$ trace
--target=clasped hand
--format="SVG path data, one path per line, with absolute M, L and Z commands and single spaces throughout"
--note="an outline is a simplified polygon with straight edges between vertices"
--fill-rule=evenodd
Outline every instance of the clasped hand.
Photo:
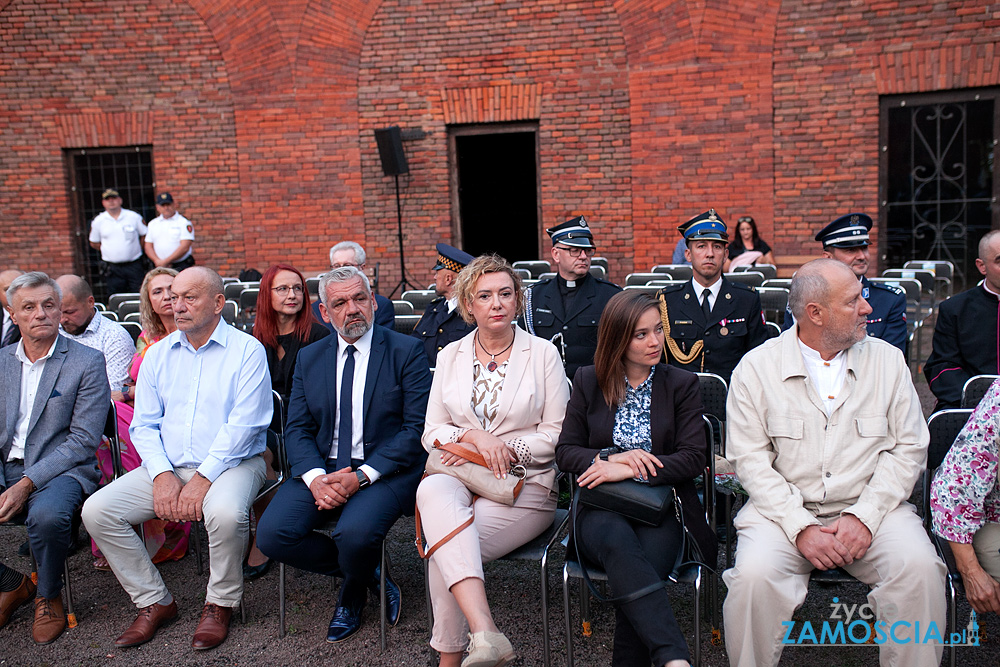
M 211 485 L 210 481 L 198 474 L 194 475 L 187 483 L 183 483 L 171 470 L 160 474 L 153 480 L 153 497 L 154 511 L 159 518 L 164 520 L 181 522 L 188 521 L 199 521 L 203 519 L 203 505 L 204 499 Z
M 796 538 L 796 547 L 816 568 L 827 570 L 847 565 L 864 556 L 871 543 L 872 535 L 868 528 L 855 515 L 845 514 L 828 526 L 811 525 L 802 530 Z
M 329 510 L 342 506 L 360 487 L 357 476 L 349 466 L 339 470 L 316 477 L 309 487 L 316 504 L 320 509 Z
M 593 488 L 605 482 L 615 482 L 638 478 L 644 481 L 657 475 L 657 468 L 662 468 L 663 464 L 656 456 L 642 449 L 635 449 L 624 452 L 616 453 L 609 456 L 607 461 L 597 458 L 586 471 L 579 476 L 578 483 L 581 487 Z

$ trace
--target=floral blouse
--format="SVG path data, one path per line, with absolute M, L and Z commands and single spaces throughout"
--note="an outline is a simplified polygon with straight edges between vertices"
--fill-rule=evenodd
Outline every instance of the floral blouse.
M 625 378 L 626 394 L 615 414 L 615 422 L 612 434 L 613 444 L 622 450 L 641 449 L 651 452 L 651 434 L 650 411 L 652 392 L 652 381 L 656 366 L 652 366 L 647 380 L 633 389 Z
M 964 544 L 972 543 L 974 534 L 987 522 L 1000 524 L 1000 487 L 997 483 L 1000 457 L 1000 380 L 992 385 L 949 450 L 934 477 L 931 487 L 931 501 L 932 525 L 934 533 L 952 542 Z

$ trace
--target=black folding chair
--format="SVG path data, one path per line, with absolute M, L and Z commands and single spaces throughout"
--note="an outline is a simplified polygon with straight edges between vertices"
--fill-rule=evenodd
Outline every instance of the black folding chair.
M 976 375 L 967 380 L 963 387 L 962 393 L 961 404 L 961 408 L 975 408 L 985 395 L 994 382 L 998 379 L 1000 379 L 1000 375 Z

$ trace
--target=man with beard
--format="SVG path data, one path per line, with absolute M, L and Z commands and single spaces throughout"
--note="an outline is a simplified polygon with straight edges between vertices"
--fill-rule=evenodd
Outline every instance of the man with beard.
M 685 254 L 693 269 L 693 279 L 680 286 L 664 287 L 657 295 L 665 334 L 667 362 L 693 372 L 706 372 L 718 374 L 728 383 L 733 369 L 745 353 L 767 340 L 759 296 L 750 288 L 723 278 L 723 264 L 727 254 L 728 238 L 726 225 L 713 208 L 678 227 L 688 244 Z
M 591 229 L 582 215 L 546 230 L 552 242 L 551 256 L 557 275 L 532 285 L 526 293 L 525 312 L 520 323 L 529 333 L 552 341 L 561 352 L 567 375 L 571 380 L 579 367 L 592 364 L 597 342 L 597 329 L 603 309 L 612 296 L 622 290 L 618 286 L 590 275 L 591 258 L 597 253 Z
M 856 275 L 839 260 L 819 259 L 802 266 L 793 280 L 789 298 L 796 325 L 747 354 L 733 373 L 727 406 L 727 455 L 750 498 L 736 518 L 738 541 L 735 566 L 722 575 L 729 591 L 724 606 L 726 644 L 731 666 L 776 666 L 793 613 L 805 599 L 811 570 L 841 568 L 872 588 L 867 600 L 877 613 L 877 629 L 893 638 L 881 645 L 880 663 L 929 667 L 940 663 L 943 645 L 922 643 L 928 629 L 935 625 L 941 637 L 945 631 L 944 568 L 908 498 L 926 463 L 929 434 L 906 363 L 894 346 L 865 334 L 870 309 Z M 919 623 L 920 640 L 912 634 Z
M 412 513 L 427 454 L 420 443 L 432 377 L 421 342 L 374 323 L 376 307 L 367 276 L 356 267 L 347 266 L 330 270 L 319 282 L 322 315 L 338 333 L 301 350 L 294 374 L 285 435 L 288 460 L 293 479 L 282 485 L 258 524 L 257 543 L 262 552 L 276 560 L 301 569 L 344 579 L 326 639 L 333 644 L 347 639 L 359 631 L 368 590 L 378 594 L 380 577 L 377 566 L 382 542 L 392 525 L 403 513 Z M 389 623 L 394 625 L 399 619 L 401 604 L 400 590 L 386 575 Z M 316 527 L 337 519 L 332 536 L 313 532 Z
M 129 368 L 136 349 L 131 337 L 122 326 L 101 315 L 96 308 L 92 291 L 88 283 L 78 276 L 68 274 L 59 277 L 56 281 L 62 292 L 61 307 L 62 311 L 60 333 L 64 336 L 103 353 L 106 363 L 107 375 L 114 400 L 123 400 L 123 395 L 133 390 L 129 385 Z

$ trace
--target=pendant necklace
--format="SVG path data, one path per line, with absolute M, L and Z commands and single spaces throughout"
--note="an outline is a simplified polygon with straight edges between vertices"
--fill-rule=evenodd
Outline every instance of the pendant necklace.
M 491 359 L 487 366 L 488 371 L 493 372 L 497 369 L 498 365 L 495 360 L 496 355 L 501 355 L 512 347 L 514 341 L 514 337 L 512 334 L 512 340 L 504 349 L 496 353 L 491 353 L 487 350 L 478 337 L 478 331 L 476 334 L 476 341 L 485 354 L 489 355 Z

